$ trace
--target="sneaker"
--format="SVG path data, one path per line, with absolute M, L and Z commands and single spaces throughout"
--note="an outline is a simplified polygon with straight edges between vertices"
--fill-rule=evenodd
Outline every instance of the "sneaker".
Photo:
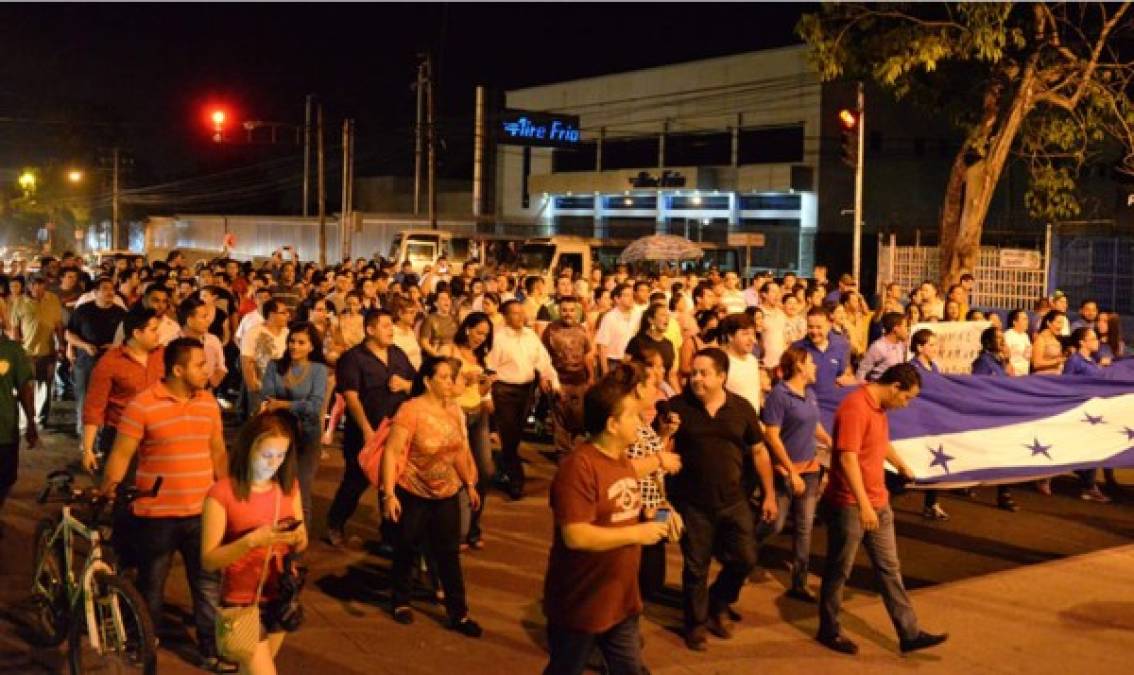
M 201 669 L 216 673 L 237 673 L 240 669 L 238 664 L 227 661 L 215 656 L 204 656 L 201 661 Z
M 731 639 L 733 636 L 732 628 L 724 613 L 710 613 L 705 625 L 706 630 L 711 634 L 721 639 Z
M 794 599 L 798 601 L 813 604 L 817 603 L 817 598 L 815 594 L 805 586 L 794 587 L 786 591 L 785 595 L 790 598 Z
M 825 636 L 820 635 L 816 638 L 818 642 L 832 650 L 843 654 L 852 655 L 857 654 L 859 649 L 857 644 L 843 635 Z
M 916 637 L 909 640 L 900 640 L 900 651 L 906 653 L 920 650 L 932 647 L 941 644 L 948 639 L 948 633 L 933 634 L 922 631 Z
M 395 621 L 403 625 L 411 625 L 414 621 L 414 617 L 412 609 L 408 606 L 403 605 L 395 608 L 392 613 Z
M 449 629 L 471 638 L 478 638 L 482 636 L 483 630 L 477 622 L 466 616 L 456 621 L 449 621 L 447 626 Z
M 1111 503 L 1111 498 L 1106 495 L 1096 486 L 1095 486 L 1087 490 L 1082 491 L 1080 498 L 1083 500 L 1098 503 Z
M 690 629 L 686 632 L 684 639 L 686 645 L 690 650 L 702 652 L 707 650 L 707 635 L 704 627 L 699 627 Z
M 948 521 L 950 517 L 939 504 L 935 504 L 931 507 L 928 507 L 923 510 L 922 517 L 929 520 Z
M 1011 512 L 1016 512 L 1020 509 L 1011 496 L 999 497 L 997 505 L 999 509 Z
M 343 546 L 344 540 L 344 534 L 341 529 L 333 528 L 328 528 L 328 529 L 324 537 L 325 542 L 334 547 L 339 548 Z

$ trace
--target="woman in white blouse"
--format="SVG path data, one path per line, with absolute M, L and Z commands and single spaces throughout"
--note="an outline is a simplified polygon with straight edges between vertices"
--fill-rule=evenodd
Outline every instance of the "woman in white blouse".
M 1027 312 L 1022 309 L 1016 309 L 1009 316 L 1009 329 L 1003 332 L 1008 351 L 1010 369 L 1009 374 L 1016 376 L 1023 376 L 1028 374 L 1032 355 L 1032 345 L 1028 333 L 1028 326 L 1029 322 Z

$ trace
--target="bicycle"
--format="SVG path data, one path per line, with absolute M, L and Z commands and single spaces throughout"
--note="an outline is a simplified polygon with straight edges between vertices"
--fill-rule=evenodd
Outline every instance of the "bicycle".
M 44 505 L 52 495 L 59 495 L 64 505 L 59 515 L 42 520 L 36 528 L 32 591 L 36 606 L 33 627 L 45 645 L 57 646 L 67 639 L 70 671 L 74 675 L 93 672 L 155 673 L 157 640 L 153 623 L 141 594 L 130 581 L 117 573 L 112 550 L 104 551 L 103 543 L 108 539 L 107 506 L 113 502 L 95 490 L 73 488 L 74 475 L 66 470 L 51 472 L 37 502 Z M 139 497 L 155 497 L 163 480 L 159 476 L 151 490 L 143 493 L 135 487 L 118 487 L 115 500 L 123 508 Z M 76 567 L 77 539 L 88 543 L 81 568 Z M 85 651 L 93 652 L 95 658 L 83 660 Z M 91 650 L 84 650 L 84 642 L 89 644 Z

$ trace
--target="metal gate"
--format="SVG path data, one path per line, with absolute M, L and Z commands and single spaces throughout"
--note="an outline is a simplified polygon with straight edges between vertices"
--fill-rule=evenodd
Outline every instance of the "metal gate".
M 1007 266 L 1003 263 L 1011 256 L 1007 252 L 1018 252 L 1022 249 L 1009 249 L 996 246 L 981 246 L 976 269 L 972 272 L 976 280 L 971 302 L 973 306 L 987 309 L 1010 310 L 1019 308 L 1030 309 L 1037 299 L 1047 294 L 1049 256 L 1044 251 L 1027 251 L 1026 259 L 1034 264 L 1019 267 Z M 897 245 L 896 235 L 891 234 L 887 242 L 880 234 L 878 244 L 877 292 L 881 295 L 886 285 L 896 281 L 906 292 L 926 280 L 939 284 L 939 250 L 937 246 Z M 1050 251 L 1050 233 L 1049 229 L 1046 248 Z M 946 289 L 940 289 L 942 296 Z
M 1089 235 L 1061 235 L 1056 237 L 1053 249 L 1052 285 L 1066 293 L 1075 302 L 1088 298 L 1095 299 L 1104 311 L 1115 311 L 1124 315 L 1134 314 L 1134 238 L 1114 236 Z

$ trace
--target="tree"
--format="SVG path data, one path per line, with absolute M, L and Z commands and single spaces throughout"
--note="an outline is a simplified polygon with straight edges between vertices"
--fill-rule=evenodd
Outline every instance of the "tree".
M 1118 151 L 1116 170 L 1134 176 L 1134 111 L 1129 96 L 1134 79 L 1134 61 L 1123 61 L 1120 45 L 1129 48 L 1134 19 L 1128 2 L 1120 4 L 1031 3 L 989 3 L 877 4 L 825 3 L 819 12 L 803 16 L 797 27 L 824 82 L 841 78 L 871 79 L 898 98 L 909 98 L 946 112 L 965 137 L 952 163 L 941 209 L 940 238 L 942 284 L 951 284 L 976 266 L 983 226 L 996 186 L 1008 161 L 1017 157 L 1027 164 L 1030 180 L 1026 203 L 1033 217 L 1049 220 L 1076 215 L 1081 207 L 1074 188 L 1081 169 Z

